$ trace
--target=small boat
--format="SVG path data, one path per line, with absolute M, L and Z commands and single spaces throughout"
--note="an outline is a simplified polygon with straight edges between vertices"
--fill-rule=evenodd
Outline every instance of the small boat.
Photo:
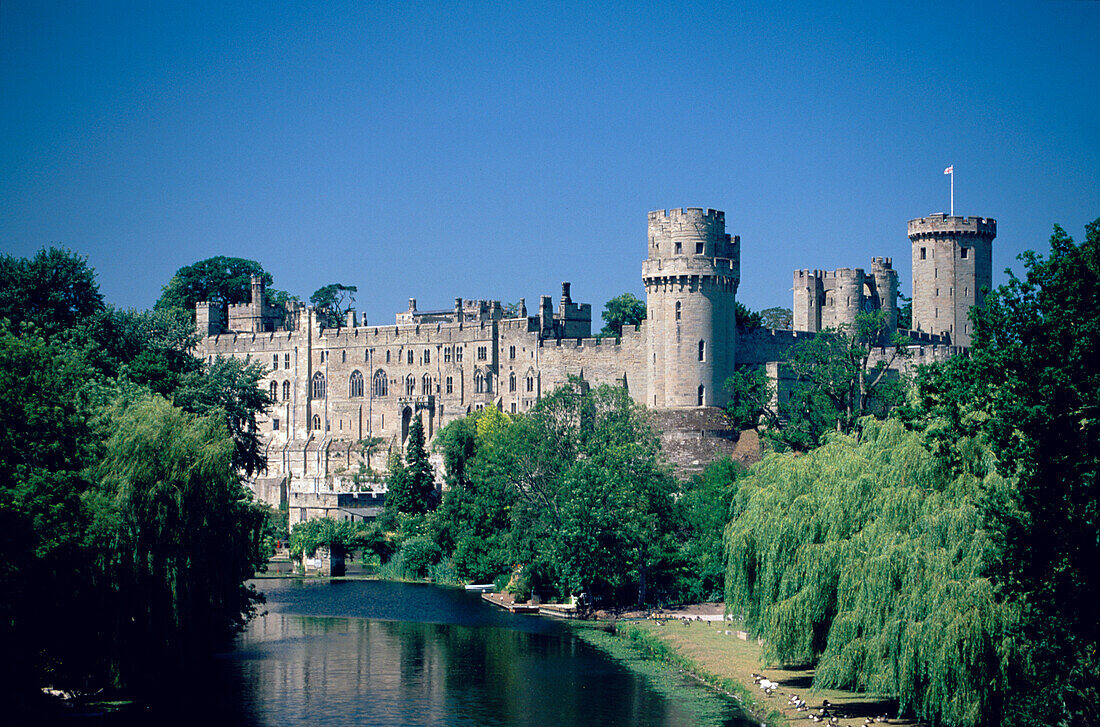
M 495 585 L 491 583 L 487 584 L 468 584 L 465 586 L 465 590 L 470 592 L 491 593 L 495 591 Z

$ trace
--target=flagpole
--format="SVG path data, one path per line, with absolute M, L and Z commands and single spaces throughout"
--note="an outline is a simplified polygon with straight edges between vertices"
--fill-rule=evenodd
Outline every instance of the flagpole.
M 950 202 L 951 216 L 954 217 L 954 208 L 953 185 L 953 175 L 954 177 L 953 168 L 952 164 L 952 170 L 950 176 Z

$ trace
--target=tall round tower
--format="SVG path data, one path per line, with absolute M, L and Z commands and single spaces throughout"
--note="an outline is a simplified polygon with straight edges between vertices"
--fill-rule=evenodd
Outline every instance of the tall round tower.
M 726 380 L 734 372 L 736 339 L 735 298 L 739 280 L 739 238 L 726 234 L 724 212 L 710 209 L 689 208 L 650 212 L 648 216 L 648 257 L 643 264 L 643 276 L 647 297 L 647 367 L 649 378 L 650 405 L 657 408 L 674 408 L 724 405 L 728 399 L 723 387 Z
M 954 345 L 969 346 L 973 329 L 968 317 L 969 308 L 984 303 L 983 288 L 992 288 L 992 243 L 996 235 L 996 220 L 989 218 L 953 216 L 938 214 L 908 221 L 908 235 L 912 244 L 913 286 L 912 328 L 938 335 L 946 335 Z

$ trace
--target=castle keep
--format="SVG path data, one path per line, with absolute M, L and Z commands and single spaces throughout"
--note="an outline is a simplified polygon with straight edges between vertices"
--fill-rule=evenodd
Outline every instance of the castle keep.
M 291 522 L 326 514 L 349 518 L 365 512 L 377 497 L 354 498 L 337 492 L 366 489 L 352 478 L 363 459 L 359 441 L 379 437 L 382 452 L 403 446 L 413 418 L 420 418 L 429 440 L 444 424 L 490 405 L 508 413 L 523 412 L 574 375 L 592 384 L 624 386 L 636 403 L 674 415 L 668 428 L 694 429 L 701 438 L 719 417 L 705 414 L 728 401 L 722 386 L 738 365 L 762 365 L 783 360 L 790 345 L 815 332 L 853 323 L 858 311 L 883 309 L 896 327 L 898 278 L 889 258 L 873 258 L 871 270 L 795 271 L 793 293 L 794 331 L 759 330 L 738 335 L 734 312 L 740 275 L 740 238 L 726 233 L 724 212 L 692 207 L 648 213 L 648 255 L 642 265 L 648 317 L 640 326 L 625 326 L 620 339 L 592 337 L 592 308 L 573 302 L 569 283 L 564 283 L 556 309 L 550 296 L 542 296 L 532 315 L 523 300 L 507 315 L 499 301 L 455 299 L 452 309 L 420 311 L 414 298 L 391 325 L 369 325 L 352 310 L 339 328 L 324 328 L 316 310 L 294 302 L 284 310 L 265 306 L 262 280 L 253 279 L 250 303 L 222 309 L 211 303 L 197 303 L 196 322 L 201 337 L 197 353 L 211 361 L 220 355 L 258 360 L 270 368 L 264 383 L 275 405 L 258 423 L 266 442 L 268 472 L 254 483 L 260 497 L 274 504 L 290 502 Z M 991 246 L 996 221 L 938 215 L 909 221 L 914 273 L 913 347 L 917 364 L 948 356 L 969 343 L 968 307 L 981 302 L 981 286 L 991 284 Z

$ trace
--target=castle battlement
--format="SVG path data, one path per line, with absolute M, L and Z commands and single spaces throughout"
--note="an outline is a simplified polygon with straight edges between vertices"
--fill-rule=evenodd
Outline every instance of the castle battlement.
M 996 236 L 996 220 L 992 218 L 953 216 L 942 213 L 921 218 L 913 219 L 908 222 L 908 234 L 911 239 L 922 236 L 933 236 L 943 234 L 965 234 L 991 238 Z
M 702 218 L 716 221 L 720 221 L 724 223 L 725 215 L 724 211 L 708 208 L 700 208 L 691 207 L 687 208 L 673 208 L 666 210 L 649 211 L 648 216 L 649 220 L 654 221 L 662 218 L 666 219 L 689 218 Z

